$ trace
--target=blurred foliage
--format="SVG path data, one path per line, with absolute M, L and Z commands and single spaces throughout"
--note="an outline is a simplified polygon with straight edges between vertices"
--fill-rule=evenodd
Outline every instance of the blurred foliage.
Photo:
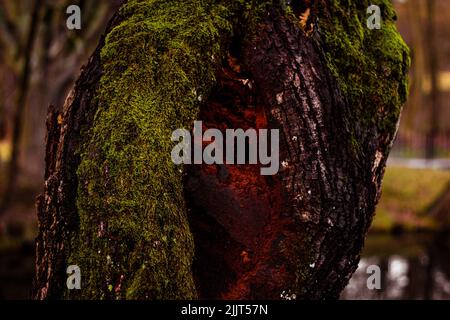
M 412 64 L 410 75 L 410 94 L 402 114 L 402 118 L 397 141 L 394 147 L 396 154 L 400 156 L 406 156 L 423 157 L 426 149 L 432 149 L 433 157 L 450 157 L 450 153 L 445 151 L 450 149 L 450 40 L 450 1 L 434 0 L 394 0 L 398 18 L 397 25 L 400 32 L 411 50 Z
M 65 98 L 79 73 L 80 68 L 87 60 L 97 45 L 100 35 L 104 30 L 107 22 L 120 4 L 122 0 L 100 0 L 96 1 L 82 0 L 75 1 L 71 0 L 0 0 L 0 172 L 8 172 L 0 182 L 0 212 L 8 206 L 10 201 L 8 194 L 14 193 L 19 179 L 35 182 L 35 188 L 40 187 L 43 175 L 45 143 L 45 122 L 48 106 L 52 104 L 61 108 Z M 74 4 L 79 5 L 82 13 L 82 30 L 67 30 L 66 21 L 69 16 L 66 12 L 67 7 Z

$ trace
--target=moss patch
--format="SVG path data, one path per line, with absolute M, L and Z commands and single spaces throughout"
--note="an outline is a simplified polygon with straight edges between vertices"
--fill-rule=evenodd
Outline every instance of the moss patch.
M 196 296 L 191 273 L 191 265 L 194 251 L 192 238 L 187 221 L 183 196 L 182 169 L 171 162 L 170 152 L 174 144 L 169 137 L 176 128 L 190 128 L 197 114 L 201 102 L 215 83 L 215 70 L 225 53 L 224 39 L 231 38 L 233 11 L 238 4 L 234 1 L 227 1 L 227 7 L 217 1 L 191 0 L 185 1 L 131 0 L 119 10 L 124 20 L 110 32 L 101 53 L 101 63 L 104 71 L 96 98 L 98 107 L 93 126 L 86 134 L 86 140 L 80 149 L 81 163 L 78 170 L 79 184 L 77 207 L 79 211 L 80 227 L 76 248 L 69 262 L 80 265 L 83 275 L 82 298 L 135 299 L 190 299 Z
M 325 47 L 328 64 L 353 110 L 354 117 L 353 122 L 360 125 L 353 126 L 355 131 L 362 131 L 362 136 L 374 133 L 364 131 L 375 124 L 378 129 L 377 133 L 391 138 L 395 133 L 402 106 L 406 100 L 408 92 L 408 70 L 410 63 L 409 50 L 397 30 L 395 24 L 396 16 L 390 0 L 375 0 L 371 1 L 351 0 L 336 0 L 330 2 L 329 10 L 325 11 L 321 8 L 319 23 L 320 32 Z M 380 6 L 382 17 L 382 24 L 381 29 L 370 30 L 365 24 L 369 16 L 365 10 L 372 4 Z M 361 145 L 364 141 L 358 141 Z

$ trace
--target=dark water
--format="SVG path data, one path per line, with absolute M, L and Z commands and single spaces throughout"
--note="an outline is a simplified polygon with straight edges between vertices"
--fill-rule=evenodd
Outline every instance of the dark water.
M 441 235 L 408 234 L 399 236 L 372 234 L 368 237 L 359 267 L 341 297 L 343 299 L 450 299 L 450 237 Z M 381 290 L 370 290 L 367 286 L 367 279 L 371 276 L 367 272 L 368 265 L 376 265 L 380 267 Z
M 444 236 L 409 234 L 398 236 L 379 234 L 372 234 L 368 236 L 359 268 L 352 278 L 350 283 L 342 295 L 342 299 L 450 299 L 450 237 Z M 32 243 L 27 243 L 14 250 L 0 252 L 0 299 L 27 299 L 29 296 L 34 268 L 34 248 Z M 367 285 L 367 280 L 370 275 L 366 272 L 368 265 L 379 265 L 381 273 L 381 290 L 368 290 Z

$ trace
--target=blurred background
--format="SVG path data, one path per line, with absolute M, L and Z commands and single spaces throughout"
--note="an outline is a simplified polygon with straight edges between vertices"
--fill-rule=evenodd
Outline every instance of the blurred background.
M 450 131 L 450 0 L 395 0 L 398 17 L 398 29 L 411 49 L 412 61 L 409 101 L 405 107 L 399 132 L 386 171 L 381 201 L 366 243 L 359 269 L 342 295 L 342 299 L 450 299 Z M 34 239 L 37 233 L 37 224 L 34 204 L 36 195 L 42 191 L 45 147 L 45 122 L 48 105 L 62 106 L 65 97 L 79 74 L 80 68 L 92 53 L 107 22 L 120 3 L 120 0 L 0 0 L 0 299 L 28 299 L 34 270 Z M 78 3 L 82 13 L 82 30 L 69 31 L 66 27 L 66 7 Z M 380 265 L 382 276 L 382 290 L 368 290 L 366 267 L 373 264 Z

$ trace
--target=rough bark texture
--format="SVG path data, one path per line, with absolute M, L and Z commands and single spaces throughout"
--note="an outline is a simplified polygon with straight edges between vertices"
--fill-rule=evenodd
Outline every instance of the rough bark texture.
M 128 1 L 110 23 L 106 42 L 102 40 L 60 113 L 51 108 L 48 121 L 47 162 L 45 194 L 38 201 L 40 232 L 37 243 L 35 298 L 194 298 L 301 298 L 312 299 L 337 298 L 355 269 L 379 196 L 384 168 L 406 93 L 408 53 L 393 24 L 395 17 L 389 1 L 378 1 L 383 11 L 384 29 L 377 34 L 364 30 L 363 21 L 368 3 L 318 1 L 312 9 L 313 15 L 304 28 L 298 17 L 311 2 L 305 1 L 291 9 L 264 1 L 191 1 L 187 2 Z M 258 165 L 186 166 L 183 173 L 170 163 L 170 131 L 180 126 L 191 127 L 193 118 L 203 120 L 206 128 L 275 128 L 281 131 L 280 157 L 281 171 L 277 176 L 260 176 Z M 65 288 L 65 269 L 68 264 L 79 264 L 83 274 L 83 290 L 69 294 Z
M 82 126 L 91 121 L 95 110 L 90 107 L 101 76 L 100 59 L 100 49 L 104 44 L 104 38 L 102 38 L 96 51 L 84 69 L 74 88 L 68 96 L 62 109 L 58 110 L 53 105 L 49 108 L 47 120 L 45 187 L 45 193 L 39 196 L 36 204 L 40 231 L 36 243 L 36 274 L 33 294 L 36 299 L 53 298 L 61 297 L 65 289 L 65 284 L 63 280 L 66 276 L 67 261 L 70 248 L 65 247 L 70 243 L 70 233 L 77 229 L 76 206 L 77 178 L 75 169 L 79 164 L 80 160 L 75 154 L 81 140 L 80 134 Z M 111 26 L 117 23 L 118 19 L 116 15 L 111 21 L 107 30 L 111 30 Z

